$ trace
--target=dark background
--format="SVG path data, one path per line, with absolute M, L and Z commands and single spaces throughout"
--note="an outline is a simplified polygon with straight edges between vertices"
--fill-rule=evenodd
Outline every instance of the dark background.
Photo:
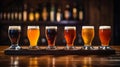
M 84 13 L 84 18 L 80 26 L 80 27 L 77 28 L 77 36 L 75 41 L 75 45 L 83 45 L 83 42 L 81 36 L 81 25 L 94 25 L 95 27 L 95 36 L 93 41 L 93 45 L 100 45 L 100 43 L 98 35 L 98 29 L 100 25 L 110 25 L 112 28 L 112 33 L 110 45 L 120 45 L 120 3 L 119 5 L 120 1 L 118 0 L 5 0 L 0 2 L 0 11 L 11 11 L 6 9 L 9 8 L 14 8 L 13 11 L 14 11 L 18 8 L 20 8 L 22 12 L 23 11 L 23 7 L 24 3 L 26 3 L 28 4 L 28 8 L 27 11 L 30 11 L 30 8 L 34 8 L 34 11 L 38 11 L 38 9 L 40 10 L 43 8 L 41 7 L 43 4 L 57 4 L 56 7 L 60 5 L 62 9 L 63 12 L 65 8 L 64 6 L 69 3 L 72 7 L 73 5 L 73 3 L 77 3 L 79 6 L 77 7 L 82 7 L 82 9 Z M 5 25 L 0 24 L 0 44 L 2 45 L 6 45 L 10 44 L 10 40 L 9 40 L 7 32 L 8 30 L 8 25 L 3 24 Z M 56 44 L 59 45 L 65 45 L 65 40 L 63 34 L 63 26 L 59 26 L 58 30 L 58 34 Z M 21 46 L 22 45 L 29 45 L 29 42 L 27 38 L 26 31 L 27 26 L 20 25 L 22 26 L 22 33 L 20 41 Z M 40 36 L 38 44 L 41 45 L 47 45 L 47 41 L 43 42 L 41 41 L 45 39 L 46 40 L 44 31 L 45 33 L 44 29 L 45 31 L 44 27 L 46 26 L 40 26 L 41 30 L 41 36 Z M 10 22 L 12 21 L 8 21 L 8 23 Z M 50 7 L 47 8 L 50 9 Z M 1 22 L 3 21 L 2 19 Z M 41 3 L 42 5 L 40 5 Z M 81 22 L 80 20 L 79 22 Z M 10 24 L 12 24 L 11 22 Z

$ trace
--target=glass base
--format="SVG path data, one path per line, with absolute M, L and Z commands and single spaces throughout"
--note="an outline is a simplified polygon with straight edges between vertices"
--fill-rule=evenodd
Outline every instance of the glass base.
M 63 49 L 68 50 L 75 50 L 75 47 L 73 46 L 67 46 Z
M 49 46 L 45 49 L 49 50 L 53 50 L 57 49 L 56 46 Z
M 37 46 L 29 46 L 29 48 L 27 49 L 34 50 L 39 49 L 39 47 Z
M 18 45 L 18 44 L 16 45 L 12 45 L 8 48 L 10 49 L 19 50 L 22 48 L 19 46 Z
M 97 49 L 104 50 L 110 50 L 113 49 L 109 46 L 101 46 Z
M 80 49 L 87 50 L 92 50 L 95 49 L 91 46 L 84 46 Z

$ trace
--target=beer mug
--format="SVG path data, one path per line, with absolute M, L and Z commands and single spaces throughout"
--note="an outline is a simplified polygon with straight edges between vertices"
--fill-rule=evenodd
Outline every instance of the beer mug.
M 84 47 L 81 49 L 90 50 L 88 49 L 93 49 L 93 47 L 91 46 L 93 38 L 94 38 L 94 33 L 95 35 L 94 30 L 94 26 L 82 26 L 82 36 L 84 43 Z
M 66 41 L 67 45 L 66 43 L 66 48 L 64 49 L 74 49 L 74 41 L 76 37 L 76 27 L 74 26 L 65 26 L 64 29 L 64 37 Z
M 37 44 L 40 34 L 39 26 L 28 26 L 27 29 L 27 34 L 30 44 L 29 50 L 30 49 L 39 49 L 37 45 Z
M 21 26 L 9 26 L 8 31 L 8 36 L 11 42 L 11 46 L 8 48 L 18 50 L 22 48 L 18 45 L 20 37 L 21 30 Z
M 111 26 L 99 26 L 99 36 L 101 43 L 100 49 L 111 49 L 109 46 L 109 42 L 111 38 Z
M 46 38 L 48 42 L 48 46 L 47 49 L 56 49 L 55 44 L 57 33 L 57 26 L 46 26 L 45 35 L 46 33 Z

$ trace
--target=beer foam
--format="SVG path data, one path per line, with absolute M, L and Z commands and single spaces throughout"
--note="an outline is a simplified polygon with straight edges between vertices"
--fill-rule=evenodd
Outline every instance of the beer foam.
M 65 26 L 64 30 L 65 28 L 65 30 L 68 29 L 76 29 L 76 27 L 74 26 Z
M 39 26 L 28 26 L 28 29 L 39 29 Z
M 46 29 L 57 29 L 57 26 L 46 26 Z
M 99 26 L 99 29 L 110 29 L 112 27 L 110 26 Z
M 9 30 L 17 30 L 15 29 L 20 30 L 21 30 L 21 26 L 9 26 Z
M 82 28 L 90 28 L 91 29 L 92 28 L 93 30 L 94 26 L 82 26 Z

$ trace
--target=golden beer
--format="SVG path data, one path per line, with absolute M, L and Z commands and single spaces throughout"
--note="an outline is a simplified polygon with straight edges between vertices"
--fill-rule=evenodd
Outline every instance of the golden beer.
M 37 44 L 40 34 L 39 26 L 28 26 L 27 34 L 30 44 L 31 48 L 33 46 L 37 46 Z
M 92 41 L 94 37 L 94 26 L 83 26 L 82 29 L 82 36 L 85 46 L 91 46 Z

